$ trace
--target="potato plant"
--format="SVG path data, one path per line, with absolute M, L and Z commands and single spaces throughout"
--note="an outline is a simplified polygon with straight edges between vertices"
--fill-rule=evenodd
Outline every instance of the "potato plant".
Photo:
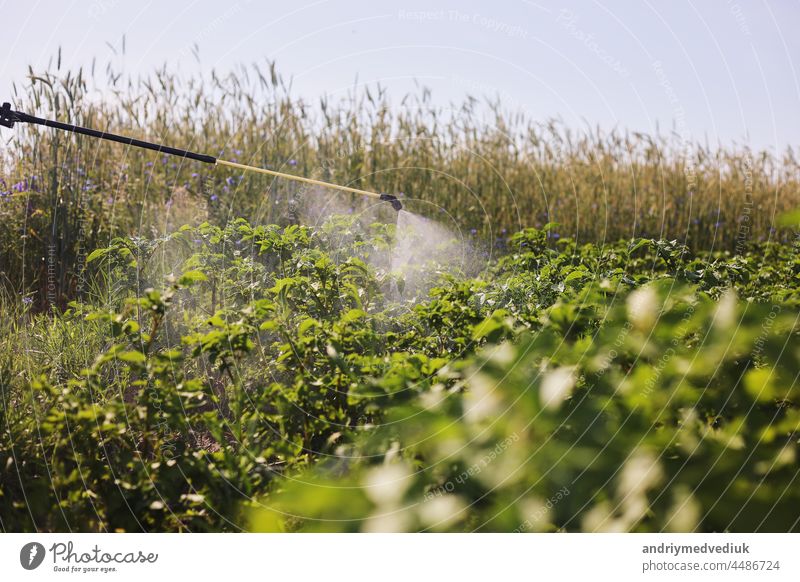
M 315 227 L 252 224 L 242 219 L 182 227 L 152 238 L 118 237 L 88 255 L 89 292 L 63 309 L 39 314 L 24 302 L 7 302 L 0 337 L 0 526 L 7 531 L 797 531 L 800 520 L 797 479 L 799 261 L 796 243 L 755 243 L 742 253 L 695 253 L 677 241 L 633 239 L 600 246 L 552 236 L 554 224 L 511 235 L 508 252 L 468 276 L 430 265 L 437 278 L 422 299 L 401 293 L 403 273 L 391 270 L 392 226 L 361 223 L 352 216 L 337 216 Z

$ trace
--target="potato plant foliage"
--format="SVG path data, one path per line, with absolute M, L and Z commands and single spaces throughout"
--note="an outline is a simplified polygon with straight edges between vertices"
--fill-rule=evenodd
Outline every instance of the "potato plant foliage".
M 798 318 L 800 265 L 796 244 L 759 242 L 736 256 L 726 252 L 695 254 L 675 241 L 640 239 L 599 246 L 550 237 L 551 227 L 518 231 L 503 257 L 488 260 L 476 277 L 441 270 L 428 294 L 412 299 L 402 288 L 403 274 L 391 271 L 392 225 L 360 226 L 352 217 L 335 217 L 317 228 L 250 224 L 240 218 L 224 226 L 186 226 L 160 238 L 118 238 L 87 256 L 94 291 L 61 311 L 34 313 L 21 302 L 5 302 L 0 339 L 0 527 L 7 531 L 793 531 L 800 529 L 798 370 L 800 366 Z

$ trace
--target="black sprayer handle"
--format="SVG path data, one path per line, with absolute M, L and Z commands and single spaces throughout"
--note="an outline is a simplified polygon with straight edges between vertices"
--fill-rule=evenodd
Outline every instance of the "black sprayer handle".
M 37 124 L 62 130 L 159 152 L 214 165 L 219 164 L 247 171 L 251 171 L 303 182 L 368 196 L 390 203 L 395 210 L 399 211 L 403 208 L 399 199 L 394 195 L 384 193 L 380 194 L 303 177 L 218 159 L 212 156 L 144 141 L 65 123 L 40 118 L 21 112 L 12 110 L 9 103 L 4 103 L 0 108 L 0 125 L 12 128 L 16 122 Z
M 21 112 L 11 110 L 9 103 L 4 103 L 0 109 L 0 125 L 11 128 L 16 122 L 36 124 L 102 139 L 172 155 L 215 165 L 217 161 L 216 157 L 162 145 L 74 125 L 40 118 Z

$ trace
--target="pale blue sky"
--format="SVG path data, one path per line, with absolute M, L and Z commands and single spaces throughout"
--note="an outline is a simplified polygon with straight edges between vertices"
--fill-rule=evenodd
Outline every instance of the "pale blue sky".
M 573 0 L 565 2 L 417 0 L 399 2 L 314 0 L 259 2 L 255 0 L 140 2 L 117 0 L 6 2 L 2 2 L 4 51 L 0 54 L 0 99 L 9 94 L 12 81 L 23 82 L 28 64 L 42 68 L 61 45 L 66 66 L 88 65 L 94 55 L 100 63 L 113 55 L 106 43 L 118 46 L 124 33 L 128 41 L 124 65 L 127 73 L 146 73 L 162 63 L 188 74 L 198 68 L 226 70 L 236 63 L 275 58 L 282 74 L 293 79 L 294 94 L 305 97 L 344 93 L 356 83 L 382 83 L 396 99 L 414 88 L 414 80 L 433 89 L 434 99 L 440 103 L 459 102 L 466 95 L 498 95 L 508 108 L 523 110 L 536 119 L 559 116 L 571 125 L 584 128 L 584 122 L 649 132 L 674 128 L 685 138 L 724 144 L 735 142 L 779 150 L 800 143 L 800 34 L 800 3 L 794 0 L 770 1 L 720 0 L 655 2 Z M 194 42 L 200 46 L 200 66 L 190 52 Z

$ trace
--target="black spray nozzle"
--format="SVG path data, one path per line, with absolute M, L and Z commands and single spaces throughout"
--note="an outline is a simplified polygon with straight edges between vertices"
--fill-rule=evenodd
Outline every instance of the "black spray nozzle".
M 17 112 L 11 110 L 11 105 L 7 102 L 2 104 L 2 107 L 0 107 L 0 125 L 10 128 L 13 128 L 15 122 L 20 120 Z
M 389 194 L 382 193 L 380 196 L 380 200 L 384 201 L 389 202 L 396 211 L 400 211 L 402 209 L 402 205 L 396 196 Z

